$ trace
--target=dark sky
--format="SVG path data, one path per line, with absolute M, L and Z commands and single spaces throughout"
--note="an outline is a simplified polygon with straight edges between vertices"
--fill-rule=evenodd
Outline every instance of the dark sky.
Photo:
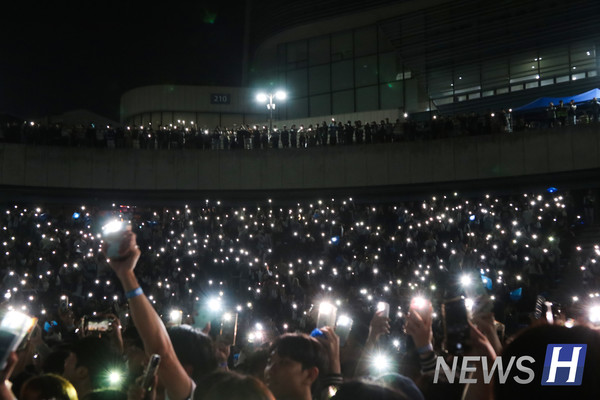
M 120 96 L 129 89 L 143 85 L 158 84 L 240 85 L 243 35 L 244 1 L 213 1 L 107 2 L 103 1 L 41 2 L 19 1 L 10 6 L 4 4 L 0 24 L 0 114 L 8 114 L 27 119 L 56 114 L 75 109 L 84 108 L 118 120 Z

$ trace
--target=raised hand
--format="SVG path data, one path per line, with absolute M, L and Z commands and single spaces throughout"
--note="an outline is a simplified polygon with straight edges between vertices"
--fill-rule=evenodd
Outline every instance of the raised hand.
M 373 317 L 370 323 L 369 329 L 369 333 L 367 341 L 368 344 L 375 344 L 379 339 L 382 335 L 390 333 L 390 319 L 383 315 L 383 311 L 377 311 Z
M 325 335 L 318 337 L 318 340 L 322 342 L 327 350 L 329 357 L 330 364 L 329 365 L 330 370 L 329 373 L 336 374 L 341 374 L 340 351 L 340 340 L 338 335 L 337 335 L 332 327 L 327 326 L 320 329 Z
M 124 274 L 132 272 L 136 265 L 141 253 L 136 243 L 136 235 L 132 232 L 129 226 L 126 231 L 122 231 L 119 243 L 119 252 L 118 250 L 119 257 L 109 260 L 109 264 L 111 267 L 119 277 Z M 103 252 L 106 252 L 107 248 L 103 248 Z

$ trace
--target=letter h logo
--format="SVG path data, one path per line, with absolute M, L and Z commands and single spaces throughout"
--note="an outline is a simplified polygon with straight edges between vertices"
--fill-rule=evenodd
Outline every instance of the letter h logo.
M 581 385 L 587 347 L 587 344 L 549 344 L 547 348 L 541 385 L 568 386 L 577 386 Z

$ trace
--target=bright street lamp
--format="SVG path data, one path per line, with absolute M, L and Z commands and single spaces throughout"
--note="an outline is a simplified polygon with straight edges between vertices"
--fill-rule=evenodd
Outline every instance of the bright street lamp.
M 279 90 L 274 93 L 266 93 L 262 92 L 256 95 L 256 101 L 263 103 L 267 102 L 267 108 L 270 112 L 269 123 L 269 134 L 272 130 L 273 111 L 275 110 L 276 105 L 273 101 L 274 98 L 282 101 L 286 99 L 287 95 L 284 91 Z

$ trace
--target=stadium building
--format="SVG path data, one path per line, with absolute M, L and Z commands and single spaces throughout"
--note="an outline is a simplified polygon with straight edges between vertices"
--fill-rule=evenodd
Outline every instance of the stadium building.
M 484 2 L 475 0 L 375 1 L 370 2 L 331 0 L 294 2 L 250 1 L 246 3 L 246 35 L 242 67 L 244 87 L 208 87 L 161 85 L 136 88 L 124 94 L 121 100 L 121 118 L 123 122 L 138 125 L 167 125 L 181 120 L 194 121 L 200 126 L 211 127 L 247 123 L 264 123 L 268 118 L 268 110 L 254 98 L 259 91 L 286 90 L 288 98 L 278 103 L 274 113 L 276 123 L 314 124 L 332 116 L 340 120 L 367 121 L 431 112 L 443 114 L 495 110 L 520 106 L 538 97 L 568 95 L 599 87 L 597 49 L 600 36 L 596 27 L 596 17 L 600 11 L 600 3 L 591 0 L 561 1 L 525 1 Z

